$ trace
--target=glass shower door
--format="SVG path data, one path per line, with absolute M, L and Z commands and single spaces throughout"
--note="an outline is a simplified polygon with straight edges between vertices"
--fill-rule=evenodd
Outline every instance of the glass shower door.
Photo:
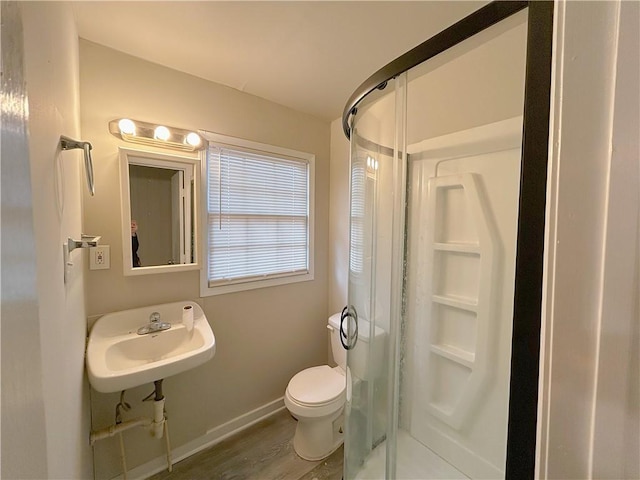
M 386 88 L 364 97 L 351 121 L 351 242 L 348 293 L 350 312 L 345 325 L 349 337 L 345 451 L 345 479 L 433 479 L 504 478 L 505 472 L 513 309 L 523 115 L 527 11 L 522 11 L 390 81 Z
M 350 187 L 351 191 L 349 280 L 348 284 L 349 318 L 343 323 L 351 341 L 347 355 L 347 387 L 345 453 L 345 478 L 355 478 L 361 474 L 364 464 L 384 474 L 386 459 L 384 451 L 388 428 L 390 344 L 392 323 L 391 314 L 392 291 L 391 278 L 393 255 L 393 209 L 392 194 L 394 155 L 396 88 L 391 84 L 369 101 L 359 107 L 358 124 L 353 126 L 351 140 Z

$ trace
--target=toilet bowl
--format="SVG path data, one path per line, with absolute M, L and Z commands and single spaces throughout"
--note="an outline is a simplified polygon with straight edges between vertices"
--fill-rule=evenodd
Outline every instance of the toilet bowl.
M 295 375 L 290 381 L 286 390 L 284 399 L 287 409 L 298 421 L 293 442 L 294 449 L 301 458 L 312 461 L 319 460 L 333 453 L 343 442 L 343 428 L 342 424 L 346 385 L 345 375 L 341 367 L 332 368 L 327 365 L 323 365 L 306 369 Z
M 334 452 L 343 442 L 343 431 L 344 410 L 347 393 L 347 370 L 354 381 L 373 379 L 381 368 L 384 351 L 385 331 L 363 319 L 358 319 L 358 341 L 350 353 L 350 367 L 348 371 L 346 353 L 340 340 L 340 325 L 341 313 L 330 316 L 327 327 L 330 332 L 331 348 L 336 367 L 324 365 L 308 368 L 296 374 L 290 381 L 286 389 L 284 399 L 285 405 L 293 416 L 298 420 L 293 442 L 294 449 L 301 458 L 314 461 L 322 459 Z

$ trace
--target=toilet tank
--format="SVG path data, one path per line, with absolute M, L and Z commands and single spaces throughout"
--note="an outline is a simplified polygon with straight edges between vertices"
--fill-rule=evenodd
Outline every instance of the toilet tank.
M 359 318 L 358 321 L 358 339 L 354 348 L 349 351 L 349 368 L 352 375 L 363 380 L 369 380 L 377 377 L 381 372 L 384 359 L 386 339 L 387 337 L 386 332 L 381 328 L 376 325 L 371 333 L 371 325 L 369 321 Z M 347 352 L 342 345 L 340 338 L 340 325 L 341 313 L 336 313 L 329 318 L 329 323 L 328 327 L 330 331 L 331 341 L 331 348 L 334 360 L 342 369 L 346 371 L 347 358 Z M 373 336 L 373 342 L 370 340 Z

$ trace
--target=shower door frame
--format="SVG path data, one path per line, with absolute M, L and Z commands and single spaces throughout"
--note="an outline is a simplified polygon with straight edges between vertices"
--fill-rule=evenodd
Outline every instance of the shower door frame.
M 369 77 L 351 96 L 344 110 L 342 119 L 344 134 L 350 139 L 350 117 L 356 113 L 358 104 L 373 91 L 384 88 L 389 80 L 462 42 L 468 38 L 528 7 L 528 17 L 522 151 L 517 235 L 515 283 L 507 443 L 505 479 L 534 479 L 535 473 L 540 341 L 542 309 L 545 219 L 551 89 L 551 78 L 554 0 L 528 1 L 494 1 L 474 12 L 393 61 Z

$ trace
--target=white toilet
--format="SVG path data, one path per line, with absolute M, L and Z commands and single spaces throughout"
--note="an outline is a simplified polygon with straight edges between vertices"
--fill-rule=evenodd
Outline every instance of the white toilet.
M 299 372 L 289 381 L 284 398 L 287 409 L 298 421 L 293 443 L 294 449 L 301 458 L 312 461 L 323 459 L 335 451 L 343 442 L 343 413 L 346 396 L 346 352 L 340 341 L 340 312 L 331 316 L 327 327 L 330 331 L 331 347 L 334 359 L 338 366 L 333 368 L 327 365 L 312 367 Z M 358 357 L 368 354 L 369 333 L 360 331 L 357 347 L 350 351 Z M 376 326 L 375 337 L 381 337 L 385 333 Z M 367 358 L 363 358 L 354 365 L 368 365 Z M 353 372 L 362 374 L 358 378 L 365 378 L 366 372 Z M 363 322 L 369 324 L 361 319 L 358 324 L 362 327 Z M 375 361 L 376 367 L 381 362 Z

